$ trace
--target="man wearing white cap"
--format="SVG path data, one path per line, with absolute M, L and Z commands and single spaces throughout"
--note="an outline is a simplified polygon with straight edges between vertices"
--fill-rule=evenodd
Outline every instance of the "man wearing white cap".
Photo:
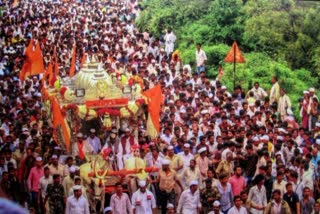
M 132 200 L 133 213 L 136 214 L 156 214 L 156 202 L 154 196 L 150 191 L 146 189 L 146 181 L 144 180 L 142 180 L 138 182 L 139 188 L 136 192 L 133 193 L 131 202 Z
M 101 150 L 101 143 L 100 139 L 96 136 L 96 130 L 92 128 L 91 130 L 90 128 L 90 134 L 88 138 L 87 137 L 87 142 L 92 146 L 93 150 L 93 154 L 98 154 Z
M 82 194 L 82 189 L 81 185 L 76 185 L 73 187 L 74 193 L 74 195 L 68 197 L 66 205 L 66 209 L 65 214 L 90 214 L 89 209 L 89 205 L 87 200 Z
M 180 157 L 181 156 L 176 155 L 175 153 L 174 155 L 174 148 L 172 145 L 168 146 L 167 155 L 166 157 L 165 155 L 165 159 L 166 159 L 170 161 L 170 168 L 174 170 L 178 173 L 181 173 L 181 169 L 183 168 L 183 162 Z
M 106 207 L 104 210 L 104 214 L 113 214 L 113 211 L 111 207 Z
M 201 175 L 201 179 L 203 180 L 207 177 L 207 173 L 209 166 L 209 160 L 207 156 L 207 151 L 206 147 L 203 147 L 199 149 L 198 152 L 200 155 L 200 156 L 196 158 L 196 163 L 200 171 Z
M 77 162 L 80 163 L 80 164 L 85 162 L 85 155 L 87 154 L 91 154 L 93 153 L 93 149 L 91 145 L 86 141 L 83 134 L 81 133 L 76 134 L 77 140 L 74 144 L 73 142 L 72 155 L 75 156 Z
M 191 161 L 194 157 L 190 152 L 190 144 L 186 143 L 185 143 L 183 148 L 183 152 L 178 153 L 178 154 L 181 158 L 183 162 L 183 169 L 185 169 L 190 166 L 190 159 Z
M 201 208 L 200 195 L 198 189 L 198 185 L 199 185 L 198 181 L 194 181 L 191 181 L 189 185 L 191 187 L 188 189 L 183 191 L 180 197 L 179 203 L 178 204 L 177 213 L 188 214 L 195 214 L 199 213 Z
M 213 206 L 213 210 L 208 213 L 209 214 L 223 214 L 220 210 L 220 202 L 216 200 L 215 202 L 214 200 Z
M 64 188 L 66 198 L 68 196 L 70 189 L 74 186 L 75 170 L 74 166 L 73 166 L 69 168 L 69 175 L 64 178 L 62 184 Z
M 64 176 L 64 167 L 63 165 L 59 163 L 58 158 L 58 156 L 56 155 L 52 155 L 51 160 L 52 161 L 50 165 L 46 165 L 49 167 L 51 175 L 55 174 L 59 174 L 63 180 Z
M 167 214 L 175 214 L 174 205 L 170 203 L 168 203 L 167 206 Z

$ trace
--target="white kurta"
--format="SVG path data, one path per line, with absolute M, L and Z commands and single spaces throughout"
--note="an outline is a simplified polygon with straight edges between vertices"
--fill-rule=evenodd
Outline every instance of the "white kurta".
M 90 214 L 89 209 L 89 205 L 87 200 L 82 194 L 78 200 L 75 196 L 72 196 L 68 197 L 66 205 L 66 210 L 65 214 Z

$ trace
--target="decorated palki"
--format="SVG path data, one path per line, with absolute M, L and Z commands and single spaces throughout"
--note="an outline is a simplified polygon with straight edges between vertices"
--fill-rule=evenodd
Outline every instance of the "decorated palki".
M 42 91 L 44 100 L 48 109 L 51 109 L 53 121 L 57 128 L 57 141 L 65 146 L 68 152 L 70 149 L 71 133 L 77 133 L 85 125 L 84 121 L 93 120 L 98 120 L 102 129 L 109 130 L 113 127 L 122 128 L 128 125 L 127 121 L 136 119 L 138 115 L 143 113 L 140 109 L 145 100 L 141 95 L 141 91 L 143 87 L 143 82 L 140 77 L 134 76 L 127 78 L 126 73 L 118 74 L 109 74 L 103 67 L 101 63 L 97 61 L 95 56 L 88 57 L 79 72 L 72 77 L 64 78 L 60 78 L 55 81 L 59 83 L 52 86 L 44 87 Z

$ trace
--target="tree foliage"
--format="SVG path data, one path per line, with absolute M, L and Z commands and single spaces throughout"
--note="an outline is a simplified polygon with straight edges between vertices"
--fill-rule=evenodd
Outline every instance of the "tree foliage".
M 227 86 L 232 87 L 232 64 L 225 64 L 223 60 L 233 41 L 237 41 L 246 58 L 246 63 L 237 65 L 237 82 L 247 88 L 253 81 L 259 81 L 264 88 L 271 88 L 270 79 L 271 75 L 277 75 L 283 87 L 287 88 L 291 97 L 296 99 L 302 91 L 311 86 L 320 87 L 320 78 L 320 4 L 298 2 L 294 0 L 176 0 L 147 0 L 142 3 L 143 10 L 137 24 L 140 29 L 150 31 L 159 38 L 166 28 L 171 27 L 178 37 L 177 46 L 184 62 L 194 65 L 195 57 L 195 43 L 202 43 L 208 57 L 208 74 L 214 77 L 217 73 L 217 66 L 222 65 L 226 73 L 222 80 Z

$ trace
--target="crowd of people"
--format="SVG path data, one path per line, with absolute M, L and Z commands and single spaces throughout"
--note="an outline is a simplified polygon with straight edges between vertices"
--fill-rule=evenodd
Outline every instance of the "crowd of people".
M 305 90 L 298 102 L 292 101 L 278 82 L 278 77 L 270 77 L 272 84 L 270 90 L 263 90 L 257 81 L 248 91 L 240 86 L 228 90 L 219 79 L 208 79 L 206 75 L 206 55 L 200 44 L 196 44 L 194 60 L 197 68 L 183 64 L 174 48 L 176 37 L 172 29 L 168 29 L 161 38 L 155 38 L 152 34 L 138 31 L 134 24 L 141 11 L 138 0 L 95 0 L 87 1 L 35 0 L 31 1 L 20 1 L 17 6 L 8 1 L 1 1 L 0 36 L 0 177 L 1 195 L 32 213 L 87 214 L 94 210 L 88 205 L 93 192 L 84 185 L 80 175 L 79 160 L 87 154 L 99 154 L 107 149 L 110 159 L 116 160 L 117 166 L 109 165 L 115 170 L 124 169 L 124 155 L 139 156 L 146 166 L 160 169 L 150 173 L 146 180 L 137 180 L 138 190 L 128 193 L 121 182 L 115 183 L 115 191 L 105 205 L 104 213 L 126 214 L 174 213 L 193 214 L 200 213 L 221 214 L 250 213 L 301 214 L 320 213 L 320 107 L 315 87 Z M 77 133 L 71 154 L 67 154 L 53 138 L 52 118 L 44 107 L 41 91 L 45 81 L 41 81 L 41 75 L 33 76 L 23 81 L 19 80 L 19 73 L 25 59 L 24 52 L 31 40 L 40 44 L 45 67 L 58 55 L 59 77 L 62 81 L 69 78 L 73 45 L 76 45 L 76 71 L 80 70 L 81 60 L 84 55 L 95 55 L 109 74 L 132 76 L 138 76 L 143 79 L 144 90 L 152 88 L 157 84 L 161 85 L 164 99 L 160 119 L 160 131 L 158 139 L 150 139 L 146 133 L 147 119 L 141 116 L 137 121 L 129 121 L 125 130 L 115 126 L 110 132 L 92 126 L 89 133 Z M 12 210 L 5 203 L 0 199 L 0 209 Z M 299 118 L 294 116 L 293 109 L 299 109 Z M 67 155 L 67 159 L 61 160 L 61 155 Z

